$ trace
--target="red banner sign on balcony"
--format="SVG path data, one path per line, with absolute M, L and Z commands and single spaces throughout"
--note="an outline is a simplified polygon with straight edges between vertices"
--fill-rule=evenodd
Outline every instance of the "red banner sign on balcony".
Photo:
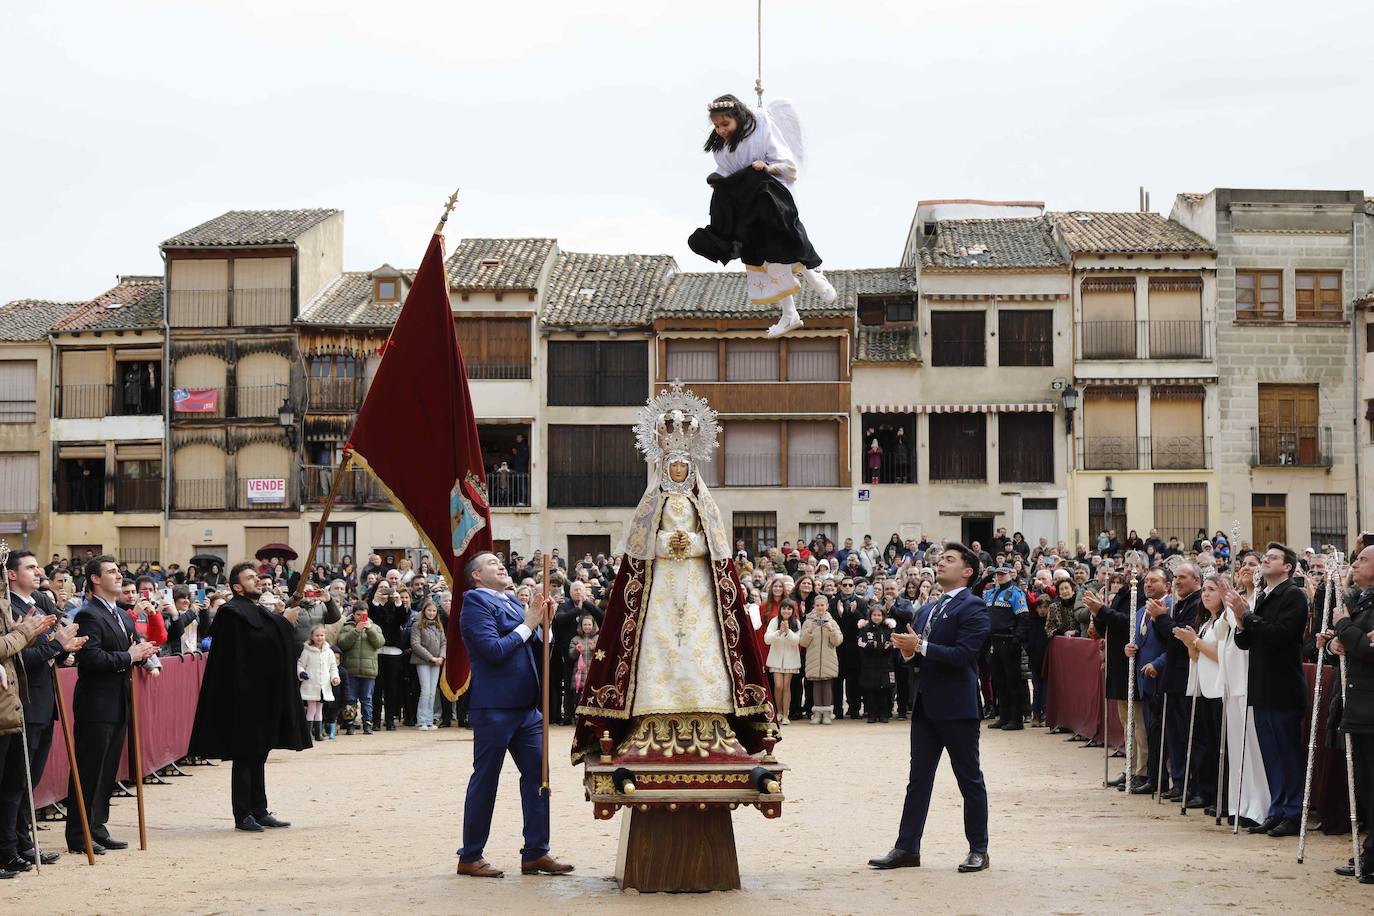
M 175 388 L 173 392 L 173 403 L 175 412 L 195 413 L 217 413 L 219 393 L 218 389 L 197 389 Z

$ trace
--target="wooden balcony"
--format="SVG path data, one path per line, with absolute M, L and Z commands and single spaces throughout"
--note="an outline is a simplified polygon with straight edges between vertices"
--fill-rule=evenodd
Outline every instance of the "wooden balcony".
M 713 409 L 722 414 L 756 414 L 765 416 L 799 414 L 848 414 L 850 410 L 850 381 L 802 382 L 684 382 L 684 386 L 706 400 Z M 665 386 L 666 382 L 660 381 L 658 386 Z

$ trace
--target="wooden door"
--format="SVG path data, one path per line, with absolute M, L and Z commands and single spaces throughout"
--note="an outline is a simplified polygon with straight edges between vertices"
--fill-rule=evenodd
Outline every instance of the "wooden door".
M 1286 496 L 1282 494 L 1252 494 L 1252 544 L 1256 550 L 1262 551 L 1265 545 L 1271 542 L 1287 543 L 1286 524 Z
M 605 534 L 568 535 L 566 557 L 570 570 L 583 560 L 584 555 L 589 554 L 594 558 L 599 554 L 609 557 L 611 552 L 610 535 Z
M 1261 462 L 1265 464 L 1289 464 L 1310 466 L 1318 464 L 1318 385 L 1277 385 L 1261 384 L 1258 389 Z

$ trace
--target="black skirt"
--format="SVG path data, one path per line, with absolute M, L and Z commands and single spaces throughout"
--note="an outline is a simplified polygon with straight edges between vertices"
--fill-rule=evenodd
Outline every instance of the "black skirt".
M 746 168 L 714 183 L 710 206 L 710 224 L 693 232 L 688 240 L 689 247 L 702 257 L 725 265 L 737 257 L 745 264 L 757 266 L 767 262 L 782 264 L 800 263 L 807 268 L 815 269 L 823 263 L 810 242 L 789 189 L 775 177 L 764 170 Z

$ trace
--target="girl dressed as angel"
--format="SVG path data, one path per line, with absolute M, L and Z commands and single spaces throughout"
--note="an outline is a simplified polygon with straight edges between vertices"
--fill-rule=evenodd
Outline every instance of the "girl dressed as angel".
M 692 233 L 688 245 L 699 255 L 724 264 L 737 257 L 745 264 L 748 292 L 754 306 L 781 304 L 782 316 L 768 331 L 769 338 L 780 336 L 803 325 L 795 299 L 801 288 L 799 278 L 804 278 L 826 304 L 837 299 L 834 288 L 818 269 L 822 261 L 808 239 L 792 194 L 804 156 L 800 126 L 793 106 L 785 99 L 774 100 L 766 107 L 752 108 L 728 93 L 713 100 L 707 108 L 713 126 L 703 148 L 714 155 L 717 169 L 707 180 L 713 189 L 709 225 Z

